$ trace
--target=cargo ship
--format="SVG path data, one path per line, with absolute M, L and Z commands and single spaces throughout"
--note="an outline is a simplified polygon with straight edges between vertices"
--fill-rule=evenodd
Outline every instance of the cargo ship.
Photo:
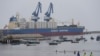
M 53 5 L 51 2 L 50 5 L 46 13 L 45 12 L 44 22 L 40 21 L 37 21 L 41 18 L 38 17 L 39 13 L 41 13 L 41 5 L 42 5 L 39 1 L 36 9 L 32 14 L 31 20 L 30 21 L 26 21 L 26 19 L 24 18 L 19 18 L 19 14 L 17 12 L 16 17 L 14 16 L 11 17 L 9 21 L 9 25 L 7 25 L 8 29 L 1 29 L 2 32 L 4 36 L 6 36 L 10 35 L 20 37 L 18 36 L 22 37 L 20 36 L 24 37 L 22 36 L 26 37 L 30 37 L 28 36 L 34 37 L 38 37 L 36 36 L 40 37 L 55 36 L 71 35 L 78 35 L 83 34 L 83 30 L 86 28 L 84 26 L 80 26 L 76 25 L 72 22 L 72 24 L 67 26 L 68 25 L 63 25 L 61 26 L 60 24 L 60 26 L 56 23 L 58 22 L 55 22 L 51 16 L 51 13 L 53 13 Z

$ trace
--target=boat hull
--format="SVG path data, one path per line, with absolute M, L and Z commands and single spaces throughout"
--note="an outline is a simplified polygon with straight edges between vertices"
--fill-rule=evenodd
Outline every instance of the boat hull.
M 3 30 L 3 35 L 24 35 L 27 34 L 25 35 L 30 34 L 37 34 L 45 37 L 46 36 L 56 36 L 69 35 L 78 35 L 83 34 L 83 32 L 84 28 L 70 27 L 71 28 L 66 27 L 68 28 L 63 28 L 49 29 L 50 28 L 46 29 L 47 28 L 43 29 L 9 29 Z

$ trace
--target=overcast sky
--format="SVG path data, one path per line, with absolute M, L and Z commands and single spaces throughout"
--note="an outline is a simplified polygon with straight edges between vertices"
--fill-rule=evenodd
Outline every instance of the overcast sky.
M 79 20 L 80 24 L 80 25 L 85 26 L 85 28 L 92 31 L 95 30 L 100 30 L 100 0 L 4 0 L 0 0 L 0 28 L 3 28 L 7 23 L 8 25 L 9 19 L 10 17 L 14 15 L 15 16 L 17 11 L 18 12 L 20 13 L 20 18 L 26 18 L 28 21 L 29 19 L 32 15 L 32 13 L 35 9 L 37 5 L 38 1 L 40 1 L 42 4 L 42 12 L 43 10 L 42 14 L 40 14 L 38 15 L 42 18 L 40 19 L 43 20 L 44 14 L 47 10 L 50 2 L 52 2 L 54 6 L 54 12 L 51 16 L 56 20 L 54 21 L 58 21 L 71 22 L 72 17 L 73 18 L 76 24 Z

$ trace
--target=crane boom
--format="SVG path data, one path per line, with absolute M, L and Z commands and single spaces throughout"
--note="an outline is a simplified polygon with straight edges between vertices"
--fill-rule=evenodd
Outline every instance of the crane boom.
M 39 1 L 38 4 L 35 10 L 32 14 L 32 15 L 37 16 L 38 16 L 40 10 L 40 14 L 42 12 L 41 7 L 41 3 Z
M 35 17 L 31 19 L 35 21 L 35 22 L 39 19 L 38 14 L 39 16 L 39 12 L 42 13 L 41 5 L 42 5 L 39 1 L 38 4 L 35 10 L 35 11 L 31 14 Z
M 45 18 L 44 19 L 45 21 L 49 21 L 51 18 L 51 13 L 55 12 L 53 10 L 53 4 L 51 2 L 50 5 L 46 13 L 45 14 Z
M 48 17 L 50 17 L 51 13 L 53 13 L 53 4 L 51 2 L 47 12 L 44 14 Z

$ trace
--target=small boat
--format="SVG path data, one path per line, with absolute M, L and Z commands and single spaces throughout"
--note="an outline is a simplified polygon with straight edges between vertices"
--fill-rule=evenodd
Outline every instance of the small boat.
M 10 43 L 12 45 L 19 45 L 21 43 L 20 40 L 11 40 Z
M 38 44 L 40 44 L 40 42 L 36 40 L 29 40 L 26 42 L 27 46 Z
M 48 44 L 51 45 L 58 45 L 58 42 L 56 41 L 52 41 Z
M 28 46 L 36 46 L 36 44 L 28 43 L 25 44 Z
M 71 43 L 79 43 L 79 41 L 75 41 L 71 40 Z

